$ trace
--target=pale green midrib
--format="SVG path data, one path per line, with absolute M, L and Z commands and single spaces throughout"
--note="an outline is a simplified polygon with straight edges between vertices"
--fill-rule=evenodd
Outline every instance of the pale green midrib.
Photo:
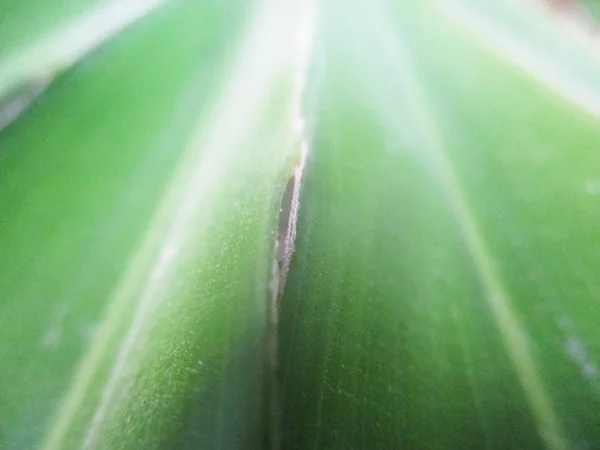
M 15 50 L 15 53 L 0 61 L 0 102 L 9 97 L 14 90 L 31 84 L 38 85 L 47 85 L 58 74 L 74 64 L 95 48 L 138 21 L 167 0 L 112 0 L 112 1 L 98 5 L 50 31 L 22 49 Z
M 424 87 L 418 77 L 409 53 L 397 38 L 392 44 L 397 46 L 397 51 L 389 56 L 391 61 L 396 60 L 401 68 L 399 75 L 403 77 L 410 97 L 410 103 L 416 111 L 414 116 L 420 120 L 427 141 L 423 147 L 435 163 L 440 180 L 452 208 L 460 230 L 485 292 L 485 297 L 499 330 L 506 350 L 512 362 L 538 426 L 538 433 L 548 448 L 555 450 L 569 448 L 564 433 L 550 397 L 546 390 L 538 373 L 523 327 L 512 309 L 510 298 L 494 266 L 492 254 L 478 228 L 476 219 L 464 195 L 460 184 L 451 163 L 446 155 L 444 139 L 428 101 Z M 381 15 L 382 26 L 392 27 L 385 15 Z
M 538 423 L 540 434 L 550 448 L 565 448 L 561 445 L 557 447 L 543 430 L 552 430 L 551 435 L 559 437 L 563 435 L 550 398 L 544 387 L 535 365 L 523 327 L 511 307 L 511 300 L 493 263 L 494 258 L 478 228 L 476 220 L 464 195 L 451 163 L 444 153 L 441 134 L 433 134 L 436 130 L 429 125 L 431 142 L 424 147 L 437 161 L 437 167 L 441 183 L 449 200 L 458 224 L 484 288 L 485 295 L 499 329 L 507 351 L 512 361 Z M 565 439 L 559 438 L 561 442 Z
M 281 47 L 276 47 L 275 59 L 267 57 L 272 40 L 265 46 L 265 37 L 270 25 L 273 29 L 268 36 L 283 35 L 274 31 L 287 32 L 284 19 L 293 21 L 294 15 L 288 11 L 284 0 L 259 0 L 259 10 L 251 25 L 247 36 L 242 36 L 233 66 L 222 93 L 209 116 L 214 126 L 201 126 L 203 114 L 188 140 L 183 163 L 173 177 L 172 181 L 130 263 L 129 268 L 111 296 L 107 314 L 89 350 L 82 359 L 77 369 L 74 381 L 61 406 L 53 427 L 49 430 L 42 447 L 49 450 L 62 448 L 78 409 L 84 402 L 103 359 L 108 355 L 109 345 L 114 333 L 123 325 L 123 313 L 131 306 L 125 300 L 137 290 L 141 279 L 145 279 L 157 270 L 165 270 L 164 278 L 172 275 L 173 267 L 154 267 L 163 264 L 161 258 L 166 247 L 171 243 L 176 249 L 180 245 L 185 226 L 191 226 L 187 217 L 205 191 L 209 182 L 218 182 L 212 177 L 233 155 L 235 145 L 257 121 L 253 102 L 259 103 L 267 98 L 270 86 L 286 69 L 293 59 L 292 52 L 284 52 Z M 114 356 L 112 366 L 108 367 L 109 377 L 100 395 L 100 402 L 86 431 L 82 442 L 83 448 L 92 448 L 96 442 L 108 405 L 120 379 L 119 367 L 127 358 L 137 338 L 144 319 L 148 316 L 154 292 L 152 286 L 142 289 L 142 294 L 133 306 L 134 314 L 126 320 L 130 325 L 123 342 Z M 198 158 L 197 149 L 207 147 L 213 150 L 220 145 L 227 147 L 224 152 L 208 151 L 208 158 Z M 286 4 L 292 10 L 312 0 L 296 0 Z M 241 99 L 243 104 L 240 108 L 231 108 L 232 99 Z M 259 89 L 255 89 L 257 80 L 263 82 Z M 156 263 L 148 267 L 147 261 L 157 261 Z

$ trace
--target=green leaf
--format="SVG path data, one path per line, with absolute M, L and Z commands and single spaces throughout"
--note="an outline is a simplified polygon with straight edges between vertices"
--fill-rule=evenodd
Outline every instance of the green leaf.
M 587 47 L 568 37 L 558 46 L 559 29 L 539 12 L 524 12 L 501 1 L 358 2 L 331 2 L 323 6 L 315 80 L 320 80 L 313 139 L 301 193 L 296 248 L 282 301 L 279 330 L 283 409 L 282 443 L 285 449 L 456 448 L 596 448 L 600 443 L 599 321 L 598 241 L 600 168 L 600 127 L 596 118 L 600 64 Z
M 600 161 L 595 152 L 600 143 L 600 65 L 592 42 L 557 15 L 537 5 L 499 0 L 369 0 L 321 2 L 315 17 L 311 0 L 230 0 L 213 2 L 141 0 L 32 2 L 0 2 L 0 256 L 0 448 L 183 449 L 584 448 L 600 447 L 600 418 L 598 269 Z M 284 240 L 277 230 L 282 196 L 291 197 L 289 230 Z M 307 81 L 314 18 L 319 17 L 313 68 Z
M 0 448 L 136 448 L 259 448 L 266 432 L 262 408 L 265 396 L 266 360 L 271 275 L 278 210 L 285 184 L 299 155 L 293 117 L 297 114 L 298 81 L 303 55 L 297 51 L 304 18 L 301 7 L 272 2 L 173 2 L 134 26 L 56 80 L 31 108 L 0 134 L 0 360 Z

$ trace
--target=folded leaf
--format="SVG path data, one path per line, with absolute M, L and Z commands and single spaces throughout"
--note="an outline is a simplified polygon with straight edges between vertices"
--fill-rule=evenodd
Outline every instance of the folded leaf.
M 561 48 L 554 45 L 561 30 L 538 14 L 515 15 L 508 2 L 428 1 L 418 2 L 331 2 L 322 8 L 321 46 L 316 55 L 316 123 L 301 195 L 296 247 L 282 301 L 280 323 L 283 414 L 283 449 L 459 448 L 596 448 L 599 444 L 600 408 L 598 271 L 600 167 L 600 128 L 596 116 L 600 64 L 587 47 L 569 39 Z
M 274 1 L 251 3 L 231 0 L 226 2 L 172 2 L 131 28 L 59 78 L 25 114 L 0 134 L 0 328 L 3 334 L 0 343 L 0 448 L 20 449 L 40 446 L 47 449 L 259 448 L 266 436 L 264 409 L 268 323 L 271 275 L 278 210 L 283 190 L 298 156 L 293 120 L 297 110 L 298 39 L 303 29 L 303 6 Z

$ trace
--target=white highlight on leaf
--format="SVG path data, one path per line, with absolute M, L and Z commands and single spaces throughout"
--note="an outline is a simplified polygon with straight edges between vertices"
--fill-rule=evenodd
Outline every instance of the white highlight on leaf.
M 589 379 L 595 379 L 597 376 L 598 368 L 597 366 L 589 355 L 582 340 L 576 337 L 577 333 L 574 322 L 567 316 L 563 315 L 556 320 L 559 327 L 565 334 L 566 338 L 564 343 L 564 347 L 569 357 L 579 368 L 583 376 Z
M 573 360 L 579 367 L 583 375 L 589 378 L 594 377 L 597 372 L 597 368 L 593 362 L 589 358 L 586 349 L 581 341 L 571 336 L 565 343 L 565 347 L 569 355 Z
M 49 84 L 48 80 L 43 80 L 32 84 L 31 84 L 27 90 L 11 99 L 6 103 L 0 106 L 0 132 L 11 123 L 23 112 L 24 112 L 40 93 L 42 93 Z
M 111 37 L 117 34 L 124 28 L 139 19 L 164 2 L 166 0 L 114 0 L 107 3 L 102 3 L 86 13 L 61 26 L 56 30 L 41 38 L 25 49 L 16 49 L 14 53 L 0 62 L 0 100 L 12 90 L 26 83 L 47 83 L 59 72 L 72 65 L 89 52 Z
M 58 347 L 62 339 L 62 330 L 58 327 L 53 327 L 48 330 L 44 336 L 43 343 L 44 347 L 54 348 Z
M 44 347 L 55 349 L 60 345 L 63 335 L 63 327 L 65 319 L 69 312 L 69 306 L 65 303 L 59 304 L 56 310 L 52 315 L 49 321 L 49 327 L 43 335 L 41 344 Z
M 594 116 L 600 116 L 600 84 L 596 82 L 600 73 L 600 64 L 594 65 L 594 74 L 587 74 L 591 81 L 586 80 L 586 74 L 582 75 L 572 72 L 580 69 L 562 60 L 553 50 L 549 44 L 547 48 L 542 48 L 531 40 L 520 37 L 518 33 L 501 23 L 490 14 L 486 13 L 462 0 L 446 0 L 441 2 L 442 8 L 448 17 L 457 22 L 460 26 L 474 35 L 484 45 L 492 51 L 496 52 L 536 80 L 544 84 L 566 100 L 578 106 Z M 590 60 L 594 55 L 590 52 Z
M 596 178 L 594 179 L 590 179 L 586 181 L 585 186 L 587 193 L 591 195 L 599 195 L 600 193 L 600 178 Z
M 168 243 L 161 251 L 156 265 L 150 275 L 150 279 L 153 281 L 160 281 L 164 276 L 168 266 L 175 257 L 178 249 Z

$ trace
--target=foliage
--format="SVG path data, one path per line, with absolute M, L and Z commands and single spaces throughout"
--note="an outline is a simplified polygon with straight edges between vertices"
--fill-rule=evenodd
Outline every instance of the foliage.
M 596 155 L 600 140 L 600 65 L 594 49 L 580 36 L 565 32 L 561 20 L 539 5 L 499 0 L 355 0 L 312 3 L 308 0 L 194 1 L 123 0 L 119 2 L 0 2 L 0 98 L 0 283 L 0 449 L 235 448 L 329 449 L 366 448 L 596 448 L 600 423 L 598 267 L 600 160 Z M 281 197 L 305 146 L 310 147 L 303 175 L 296 169 L 296 194 L 301 184 L 297 225 L 294 197 L 290 239 L 279 279 L 274 259 Z

